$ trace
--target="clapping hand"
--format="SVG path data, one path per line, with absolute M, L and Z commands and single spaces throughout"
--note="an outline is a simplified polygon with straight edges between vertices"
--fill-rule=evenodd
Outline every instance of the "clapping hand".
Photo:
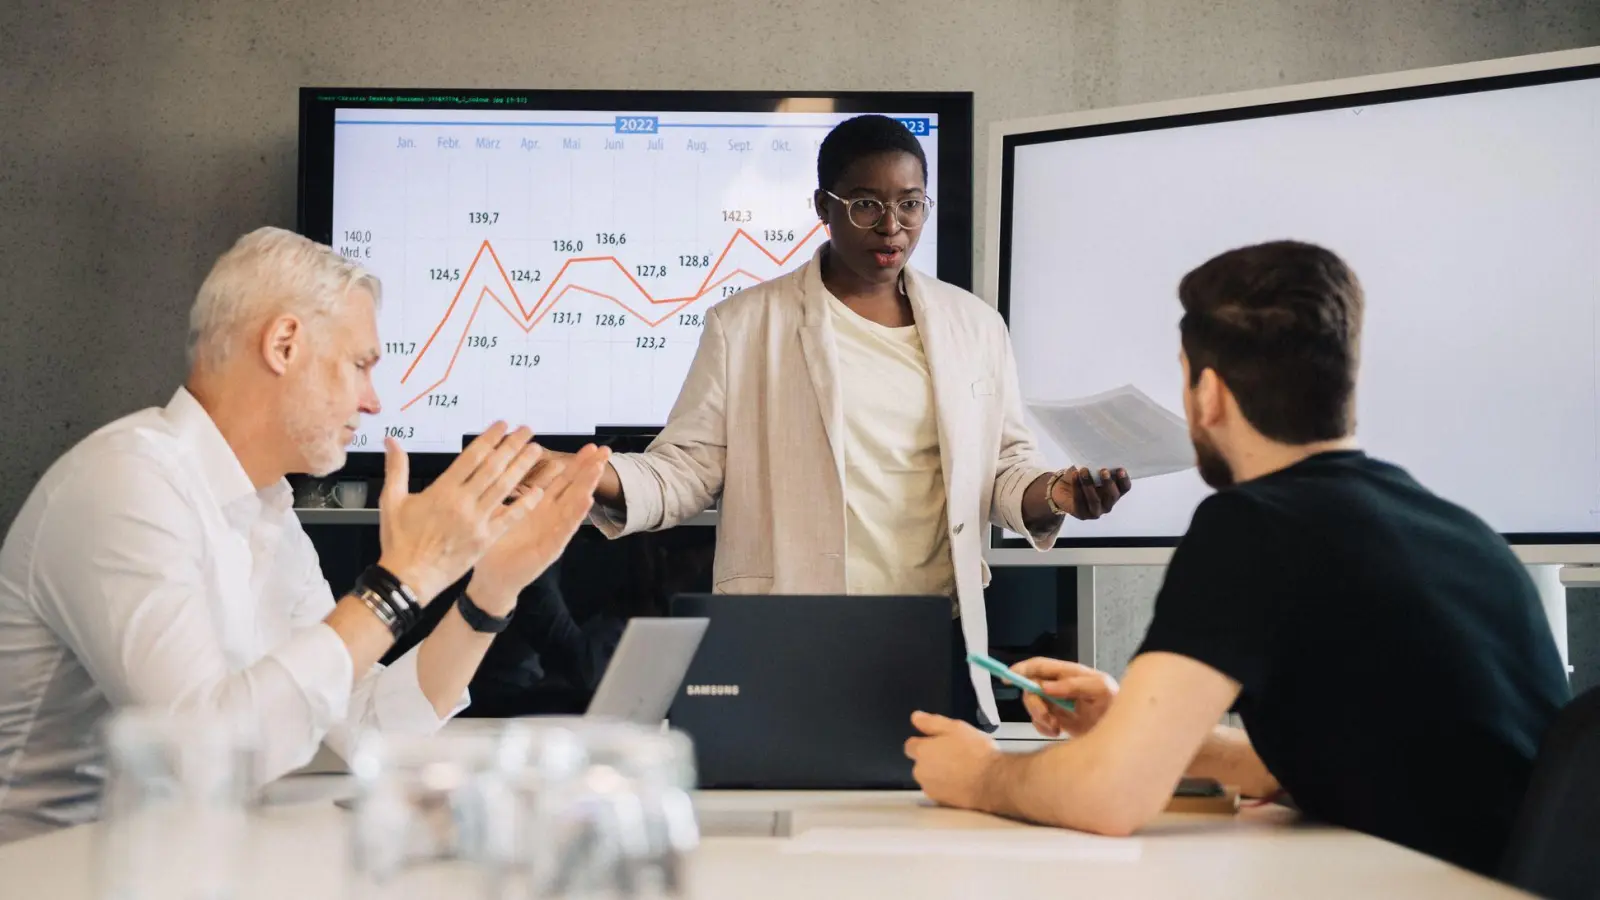
M 544 448 L 540 457 L 533 467 L 528 471 L 513 492 L 513 497 L 520 497 L 533 490 L 542 488 L 550 484 L 578 455 Z M 604 461 L 601 466 L 603 472 Z
M 409 459 L 397 441 L 386 439 L 386 476 L 380 499 L 380 563 L 409 587 L 424 605 L 473 567 L 481 556 L 509 529 L 521 522 L 540 501 L 539 494 L 527 493 L 510 503 L 505 502 L 539 459 L 541 448 L 531 442 L 532 432 L 524 426 L 509 432 L 505 423 L 497 422 L 472 442 L 428 488 L 416 494 L 409 493 Z
M 561 465 L 547 465 L 525 478 L 513 505 L 530 504 L 530 512 L 509 528 L 482 557 L 476 568 L 469 591 L 475 603 L 496 615 L 513 608 L 518 592 L 544 572 L 560 555 L 593 506 L 593 491 L 609 458 L 610 450 L 590 445 L 577 454 L 567 456 Z

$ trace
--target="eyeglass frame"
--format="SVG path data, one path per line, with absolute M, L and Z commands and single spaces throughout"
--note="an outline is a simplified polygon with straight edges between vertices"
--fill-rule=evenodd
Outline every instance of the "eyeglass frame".
M 905 200 L 895 201 L 891 204 L 873 197 L 844 198 L 826 189 L 819 188 L 819 192 L 845 205 L 847 219 L 854 227 L 864 230 L 877 228 L 892 207 L 895 221 L 902 229 L 913 230 L 923 228 L 931 216 L 936 205 L 934 198 L 926 195 L 919 198 L 909 198 Z M 851 207 L 856 202 L 868 202 L 878 204 L 881 210 L 876 219 L 869 224 L 863 225 L 857 222 L 851 214 Z M 899 217 L 900 204 L 913 201 L 926 204 L 926 213 L 922 221 L 914 225 L 908 225 Z

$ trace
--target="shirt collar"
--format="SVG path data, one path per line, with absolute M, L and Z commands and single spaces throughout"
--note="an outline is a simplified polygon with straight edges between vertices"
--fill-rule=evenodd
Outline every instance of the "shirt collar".
M 179 387 L 162 413 L 175 431 L 191 450 L 198 468 L 198 475 L 206 484 L 219 506 L 228 508 L 250 500 L 249 506 L 262 505 L 281 512 L 292 507 L 292 491 L 284 479 L 257 491 L 236 454 L 202 405 L 185 387 Z

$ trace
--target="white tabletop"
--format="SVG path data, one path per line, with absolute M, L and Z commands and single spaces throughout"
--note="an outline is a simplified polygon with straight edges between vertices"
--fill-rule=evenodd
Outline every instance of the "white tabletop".
M 1508 888 L 1414 852 L 1343 829 L 1295 824 L 1292 812 L 1276 807 L 1247 810 L 1236 816 L 1166 815 L 1136 837 L 1118 841 L 1025 826 L 983 815 L 937 808 L 915 793 L 704 792 L 696 797 L 705 836 L 691 868 L 692 897 L 700 900 L 903 898 L 929 900 L 1003 896 L 1258 898 L 1383 897 L 1462 898 L 1523 896 Z M 347 814 L 331 801 L 348 791 L 346 777 L 305 775 L 277 785 L 259 823 L 243 899 L 257 897 L 310 899 L 342 897 Z M 0 886 L 26 887 L 26 896 L 62 900 L 93 898 L 93 825 L 0 847 Z

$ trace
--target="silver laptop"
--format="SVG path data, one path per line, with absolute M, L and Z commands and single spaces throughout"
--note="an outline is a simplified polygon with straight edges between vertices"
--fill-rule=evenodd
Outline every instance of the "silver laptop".
M 709 618 L 633 618 L 629 622 L 586 712 L 586 717 L 618 719 L 651 726 L 659 725 L 665 718 L 706 631 Z
M 654 727 L 663 723 L 707 629 L 709 618 L 641 618 L 630 620 L 585 714 L 586 718 L 622 720 Z M 354 809 L 354 798 L 342 797 L 334 800 L 336 807 Z

